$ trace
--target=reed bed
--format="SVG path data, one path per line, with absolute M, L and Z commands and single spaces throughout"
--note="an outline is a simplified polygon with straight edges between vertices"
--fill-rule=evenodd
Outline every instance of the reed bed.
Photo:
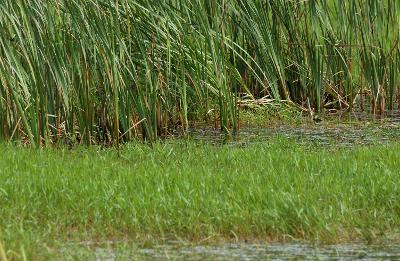
M 284 100 L 293 105 L 318 111 L 358 107 L 368 109 L 376 113 L 395 108 L 400 86 L 400 50 L 399 46 L 400 10 L 398 1 L 332 0 L 297 1 L 293 0 L 178 0 L 151 1 L 147 0 L 59 0 L 52 1 L 30 0 L 3 0 L 0 4 L 0 140 L 22 139 L 25 143 L 38 144 L 58 143 L 115 144 L 138 137 L 153 141 L 178 127 L 185 131 L 190 122 L 207 119 L 213 112 L 223 131 L 238 132 L 240 99 L 244 95 L 258 99 L 264 97 L 279 102 Z

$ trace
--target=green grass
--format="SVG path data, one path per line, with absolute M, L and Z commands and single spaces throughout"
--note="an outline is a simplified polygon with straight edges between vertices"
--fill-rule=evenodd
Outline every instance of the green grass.
M 67 248 L 71 242 L 89 240 L 100 241 L 108 239 L 130 242 L 158 242 L 163 239 L 179 238 L 186 241 L 217 240 L 286 240 L 295 239 L 328 242 L 359 240 L 372 241 L 398 235 L 400 220 L 400 180 L 398 172 L 400 144 L 396 143 L 386 146 L 380 145 L 350 149 L 332 148 L 322 148 L 314 145 L 298 144 L 279 137 L 263 144 L 242 148 L 209 145 L 182 141 L 157 143 L 152 147 L 138 143 L 128 144 L 119 149 L 102 150 L 96 147 L 67 149 L 27 149 L 12 145 L 0 144 L 0 240 L 9 258 L 34 260 L 63 255 L 60 251 Z
M 286 105 L 282 103 L 277 103 L 270 105 L 264 106 L 251 108 L 247 108 L 239 112 L 240 124 L 242 128 L 255 127 L 261 128 L 262 127 L 280 126 L 289 124 L 296 125 L 307 122 L 308 118 L 304 117 L 301 113 L 294 108 L 289 105 Z

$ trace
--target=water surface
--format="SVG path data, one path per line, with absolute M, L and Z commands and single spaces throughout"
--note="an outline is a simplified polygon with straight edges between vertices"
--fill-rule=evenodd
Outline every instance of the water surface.
M 331 123 L 331 122 L 316 124 L 286 125 L 266 127 L 243 127 L 237 136 L 227 135 L 223 133 L 218 129 L 208 126 L 196 126 L 190 129 L 189 134 L 191 138 L 198 141 L 209 142 L 216 144 L 226 144 L 236 146 L 248 146 L 253 144 L 257 144 L 265 142 L 274 137 L 279 136 L 284 138 L 296 140 L 298 142 L 310 142 L 324 146 L 351 147 L 358 145 L 387 144 L 391 142 L 400 141 L 400 121 L 396 119 L 387 119 L 380 121 L 362 121 L 354 123 Z
M 133 253 L 129 254 L 125 253 L 118 253 L 111 249 L 99 248 L 96 249 L 96 260 L 115 260 L 119 259 L 144 260 L 356 260 L 400 260 L 400 247 L 397 245 L 387 245 L 342 244 L 323 246 L 315 246 L 298 243 L 277 243 L 261 244 L 231 243 L 222 245 L 191 245 L 173 244 L 161 245 L 149 248 L 136 249 Z

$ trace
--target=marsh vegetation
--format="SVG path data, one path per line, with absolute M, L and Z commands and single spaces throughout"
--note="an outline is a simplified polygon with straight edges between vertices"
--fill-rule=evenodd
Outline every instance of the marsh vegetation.
M 111 242 L 157 244 L 171 239 L 194 243 L 306 240 L 310 242 L 336 243 L 357 240 L 368 243 L 383 240 L 399 242 L 400 206 L 399 152 L 400 64 L 400 5 L 398 1 L 350 0 L 90 0 L 2 0 L 0 8 L 0 260 L 36 260 L 80 258 L 97 254 L 90 245 L 81 256 L 73 242 Z M 331 113 L 342 115 L 367 115 L 367 121 L 344 122 L 325 116 Z M 388 111 L 396 117 L 380 121 L 368 120 Z M 325 115 L 321 124 L 317 114 Z
M 310 143 L 299 144 L 286 138 L 278 137 L 266 142 L 245 147 L 218 146 L 197 142 L 175 141 L 167 143 L 156 143 L 152 148 L 142 143 L 132 143 L 119 149 L 75 148 L 71 151 L 66 149 L 29 149 L 6 145 L 0 146 L 0 239 L 9 258 L 33 260 L 59 255 L 63 256 L 72 255 L 75 251 L 63 253 L 62 249 L 72 242 L 133 242 L 152 245 L 168 240 L 179 240 L 196 243 L 205 243 L 253 240 L 270 241 L 307 240 L 313 242 L 328 243 L 347 242 L 355 240 L 366 242 L 378 242 L 382 240 L 398 240 L 400 216 L 399 142 L 394 142 L 390 145 L 359 146 L 355 148 L 326 148 Z
M 114 144 L 139 137 L 152 141 L 178 127 L 185 131 L 191 122 L 212 120 L 217 122 L 219 128 L 227 132 L 237 133 L 240 123 L 238 110 L 253 102 L 267 104 L 275 102 L 288 104 L 299 110 L 312 110 L 316 111 L 350 109 L 355 107 L 376 113 L 395 108 L 398 97 L 400 67 L 399 28 L 400 7 L 397 1 L 330 0 L 304 1 L 224 0 L 164 1 L 132 0 L 41 1 L 37 0 L 21 1 L 8 0 L 0 2 L 0 139 L 19 139 L 32 144 L 59 143 Z

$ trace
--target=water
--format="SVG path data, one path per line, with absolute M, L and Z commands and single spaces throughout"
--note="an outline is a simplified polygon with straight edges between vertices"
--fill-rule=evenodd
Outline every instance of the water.
M 231 243 L 220 245 L 187 245 L 175 244 L 161 245 L 150 248 L 137 249 L 131 254 L 114 252 L 112 249 L 96 248 L 96 260 L 115 260 L 120 259 L 139 260 L 356 260 L 400 260 L 400 247 L 397 245 L 374 245 L 352 244 L 343 244 L 324 246 L 314 246 L 305 244 L 293 243 L 246 244 Z
M 356 145 L 387 144 L 394 141 L 400 141 L 400 120 L 388 120 L 376 122 L 365 121 L 354 123 L 342 123 L 334 124 L 330 123 L 312 124 L 305 124 L 293 126 L 278 126 L 262 128 L 258 127 L 243 127 L 237 137 L 229 137 L 222 133 L 217 129 L 207 126 L 197 126 L 190 129 L 189 135 L 195 140 L 209 142 L 216 144 L 226 144 L 236 146 L 247 146 L 267 141 L 273 137 L 279 136 L 284 138 L 293 139 L 299 142 L 310 142 L 323 146 L 352 147 Z

